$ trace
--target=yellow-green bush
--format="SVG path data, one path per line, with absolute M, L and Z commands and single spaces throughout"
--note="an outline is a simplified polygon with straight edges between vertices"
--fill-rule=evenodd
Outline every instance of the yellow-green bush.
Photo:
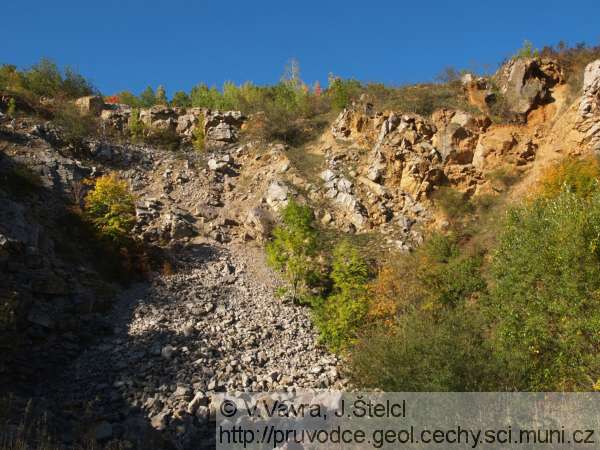
M 93 183 L 93 187 L 88 193 L 85 198 L 85 211 L 87 216 L 94 225 L 101 235 L 117 242 L 122 242 L 127 238 L 132 229 L 135 224 L 135 210 L 134 197 L 130 191 L 127 182 L 121 179 L 115 174 L 109 174 L 96 179 Z
M 569 190 L 567 185 L 558 195 L 539 199 L 529 205 L 511 210 L 508 215 L 492 265 L 491 277 L 492 285 L 486 304 L 493 322 L 491 326 L 493 342 L 497 352 L 506 361 L 509 389 L 551 391 L 574 390 L 590 390 L 600 377 L 600 276 L 600 191 L 588 191 L 588 184 L 584 182 L 582 190 Z
M 290 285 L 291 289 L 291 294 L 294 300 L 305 300 L 308 294 L 308 289 L 315 277 L 316 271 L 314 258 L 317 252 L 317 237 L 314 225 L 314 214 L 310 208 L 297 203 L 294 199 L 290 199 L 288 203 L 281 212 L 282 224 L 273 230 L 273 239 L 266 245 L 267 260 L 271 267 L 281 272 Z
M 10 98 L 8 102 L 7 113 L 6 111 L 7 116 L 11 118 L 15 117 L 16 111 L 16 102 L 14 98 Z
M 193 131 L 192 138 L 193 138 L 192 143 L 194 148 L 198 151 L 204 151 L 205 147 L 205 136 L 204 125 L 205 119 L 203 115 L 200 115 L 197 120 L 197 123 Z
M 597 158 L 593 157 L 588 157 L 584 158 L 567 158 L 560 162 L 548 168 L 542 176 L 539 183 L 540 188 L 537 194 L 542 197 L 547 198 L 554 198 L 564 191 L 570 192 L 582 197 L 587 197 L 597 191 L 600 178 L 600 164 Z
M 482 259 L 477 255 L 464 254 L 456 238 L 434 234 L 425 244 L 413 253 L 391 259 L 380 271 L 376 280 L 369 287 L 369 314 L 359 340 L 350 352 L 351 376 L 356 383 L 365 387 L 399 391 L 428 390 L 477 390 L 493 384 L 493 365 L 490 360 L 491 351 L 486 347 L 482 313 L 474 298 L 487 289 L 482 276 Z
M 315 299 L 314 303 L 316 324 L 321 338 L 333 351 L 340 351 L 353 343 L 367 315 L 368 310 L 367 283 L 369 279 L 369 269 L 366 262 L 355 248 L 347 241 L 343 241 L 334 248 L 333 255 L 332 270 L 330 275 L 333 285 L 332 293 L 325 298 Z

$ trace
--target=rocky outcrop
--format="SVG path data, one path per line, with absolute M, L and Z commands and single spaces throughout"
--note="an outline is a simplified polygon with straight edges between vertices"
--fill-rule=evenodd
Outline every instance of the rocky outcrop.
M 210 148 L 213 147 L 222 147 L 237 142 L 239 135 L 239 131 L 246 118 L 238 111 L 232 111 L 224 112 L 207 110 L 205 113 L 205 145 Z
M 0 154 L 0 299 L 2 327 L 0 327 L 0 386 L 16 387 L 25 382 L 40 382 L 53 370 L 77 354 L 94 335 L 102 333 L 106 324 L 100 314 L 110 303 L 110 297 L 99 294 L 109 288 L 86 258 L 91 253 L 90 242 L 76 243 L 78 233 L 82 232 L 76 217 L 67 207 L 65 197 L 73 194 L 81 179 L 90 173 L 78 161 L 61 155 L 52 149 L 40 137 L 18 133 L 26 151 L 6 149 Z M 11 319 L 7 323 L 4 309 L 9 304 L 15 309 Z M 72 255 L 76 248 L 78 255 Z
M 511 111 L 521 118 L 537 107 L 552 101 L 551 90 L 554 86 L 564 81 L 563 71 L 557 62 L 548 58 L 513 58 L 500 69 L 494 78 L 506 100 Z
M 597 151 L 600 151 L 600 60 L 597 60 L 587 65 L 584 72 L 583 92 L 579 107 L 579 112 L 581 119 L 577 126 L 579 130 L 585 135 L 585 141 Z
M 487 112 L 490 106 L 494 101 L 495 98 L 489 80 L 483 77 L 476 77 L 469 73 L 465 73 L 461 78 L 461 82 L 463 86 L 468 102 L 482 111 Z
M 166 105 L 156 105 L 152 107 L 140 109 L 140 119 L 149 129 L 160 130 L 167 130 L 176 134 L 186 143 L 191 143 L 194 131 L 199 125 L 203 130 L 205 147 L 209 149 L 217 149 L 225 147 L 238 141 L 240 130 L 246 119 L 240 111 L 221 111 L 204 108 L 188 108 L 170 107 Z M 105 104 L 100 96 L 88 96 L 76 100 L 75 104 L 81 111 L 98 115 L 107 126 L 119 131 L 125 131 L 131 114 L 131 106 L 120 104 Z
M 448 164 L 471 164 L 473 161 L 474 153 L 480 134 L 484 133 L 491 124 L 490 118 L 484 117 L 476 117 L 470 114 L 460 111 L 443 109 L 435 112 L 432 116 L 432 122 L 435 124 L 437 131 L 432 139 L 432 144 L 440 154 L 444 162 Z

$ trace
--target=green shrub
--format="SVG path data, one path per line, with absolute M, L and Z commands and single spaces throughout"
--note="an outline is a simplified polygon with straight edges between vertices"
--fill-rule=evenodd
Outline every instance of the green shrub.
M 7 112 L 6 113 L 8 117 L 13 118 L 15 117 L 16 111 L 16 102 L 14 98 L 10 98 L 8 102 Z
M 554 198 L 561 194 L 561 192 L 566 191 L 581 197 L 588 197 L 597 192 L 600 178 L 600 164 L 597 158 L 593 157 L 585 158 L 567 158 L 560 162 L 548 168 L 543 174 L 539 183 L 540 188 L 539 195 L 548 198 Z
M 511 210 L 506 220 L 505 228 L 492 264 L 492 289 L 487 300 L 491 317 L 495 319 L 493 339 L 498 354 L 504 358 L 508 367 L 507 376 L 511 389 L 552 391 L 571 390 L 589 390 L 600 377 L 600 336 L 598 332 L 600 320 L 600 195 L 597 191 L 586 199 L 566 190 L 554 198 L 537 200 L 531 205 Z
M 540 53 L 538 49 L 534 49 L 531 41 L 525 40 L 522 47 L 518 49 L 516 53 L 513 57 L 515 59 L 539 57 Z
M 192 105 L 191 99 L 189 95 L 182 91 L 177 91 L 173 96 L 173 97 L 171 101 L 171 105 L 175 107 L 191 107 Z
M 485 345 L 485 330 L 482 313 L 475 299 L 487 289 L 482 273 L 482 259 L 477 255 L 470 255 L 461 250 L 457 237 L 434 234 L 414 253 L 394 258 L 384 265 L 369 290 L 369 321 L 364 328 L 363 335 L 351 350 L 351 376 L 359 386 L 403 391 L 422 390 L 476 390 L 483 389 L 494 382 L 495 363 L 489 359 L 490 351 Z
M 267 259 L 268 263 L 275 269 L 282 272 L 291 287 L 291 295 L 294 300 L 302 300 L 307 298 L 308 289 L 314 280 L 316 275 L 314 259 L 316 255 L 317 248 L 316 231 L 314 227 L 314 215 L 310 207 L 301 205 L 291 198 L 288 203 L 281 211 L 282 224 L 273 230 L 273 239 L 266 245 Z
M 516 121 L 519 119 L 512 110 L 510 103 L 506 96 L 496 87 L 496 86 L 492 86 L 492 95 L 491 100 L 488 104 L 489 111 L 491 120 L 495 123 L 502 124 Z
M 203 116 L 200 116 L 192 134 L 192 142 L 193 146 L 196 150 L 201 152 L 205 150 L 205 137 L 204 124 L 205 120 Z
M 333 252 L 333 259 L 331 277 L 333 284 L 333 291 L 327 298 L 318 300 L 315 305 L 315 315 L 316 323 L 321 339 L 334 351 L 342 350 L 353 342 L 366 317 L 368 310 L 367 285 L 369 277 L 369 270 L 366 261 L 362 258 L 357 249 L 350 245 L 346 240 L 337 245 Z
M 376 107 L 381 110 L 392 110 L 428 116 L 437 110 L 443 108 L 477 112 L 476 108 L 469 104 L 460 81 L 454 81 L 439 83 L 429 83 L 409 85 L 394 87 L 387 86 L 381 83 L 370 83 L 366 85 L 364 91 L 372 100 Z
M 8 91 L 17 89 L 21 87 L 23 83 L 22 74 L 17 70 L 16 66 L 8 64 L 4 64 L 0 66 L 0 89 Z
M 149 108 L 157 104 L 157 98 L 152 87 L 148 86 L 138 97 L 139 106 L 145 108 Z
M 144 123 L 140 120 L 140 110 L 137 108 L 132 108 L 128 123 L 128 131 L 131 137 L 134 142 L 139 142 L 143 140 L 145 133 L 145 127 Z
M 59 105 L 59 107 L 55 112 L 53 122 L 62 129 L 61 138 L 68 144 L 77 147 L 81 146 L 85 139 L 92 137 L 98 131 L 98 125 L 97 118 L 87 113 L 83 113 L 71 103 Z
M 455 309 L 444 310 L 435 314 L 423 310 L 415 309 L 402 315 L 392 329 L 381 327 L 375 328 L 363 336 L 351 352 L 348 372 L 354 384 L 367 389 L 379 389 L 392 392 L 478 391 L 497 390 L 501 374 L 485 339 L 485 322 L 477 306 L 463 305 Z
M 85 211 L 87 216 L 102 236 L 106 237 L 115 242 L 121 243 L 126 241 L 135 223 L 135 209 L 134 198 L 130 191 L 126 181 L 121 179 L 115 174 L 110 174 L 101 177 L 95 180 L 93 188 L 89 191 L 85 198 Z
M 505 189 L 513 185 L 520 179 L 521 173 L 515 170 L 515 168 L 508 166 L 502 166 L 490 172 L 488 176 L 490 180 L 499 182 Z
M 181 138 L 176 132 L 176 131 L 170 128 L 150 128 L 145 136 L 144 142 L 150 145 L 167 149 L 172 151 L 176 151 L 180 147 L 181 143 Z
M 335 77 L 332 73 L 329 76 L 329 85 L 327 89 L 326 94 L 329 98 L 333 109 L 338 111 L 343 109 L 350 105 L 352 101 L 358 99 L 362 91 L 362 87 L 359 81 L 351 79 L 345 80 L 339 77 Z

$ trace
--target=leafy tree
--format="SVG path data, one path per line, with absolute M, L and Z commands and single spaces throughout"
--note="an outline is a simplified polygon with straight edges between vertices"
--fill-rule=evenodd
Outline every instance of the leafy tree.
M 171 105 L 177 107 L 188 107 L 192 106 L 191 98 L 184 92 L 182 91 L 179 91 L 175 92 L 171 101 Z
M 69 98 L 77 98 L 98 93 L 96 89 L 87 79 L 70 67 L 66 67 L 63 82 L 62 80 L 61 92 Z
M 156 104 L 163 105 L 168 105 L 168 101 L 165 89 L 162 85 L 159 85 L 156 92 Z
M 85 212 L 101 235 L 106 237 L 116 242 L 124 242 L 131 231 L 135 223 L 135 211 L 134 198 L 130 191 L 126 181 L 121 179 L 115 174 L 109 174 L 99 178 L 94 182 L 94 186 L 88 193 L 85 198 Z
M 62 82 L 62 76 L 56 64 L 48 59 L 41 59 L 40 62 L 31 67 L 28 71 L 24 73 L 24 79 L 25 87 L 36 95 L 54 97 L 60 90 Z
M 288 61 L 281 79 L 281 82 L 289 86 L 294 90 L 301 89 L 303 84 L 300 74 L 300 65 L 298 59 L 293 58 Z
M 335 77 L 332 73 L 329 76 L 329 85 L 327 91 L 327 93 L 331 100 L 332 107 L 336 110 L 341 110 L 350 105 L 351 101 L 359 97 L 362 87 L 358 80 L 345 80 L 339 77 Z
M 63 96 L 67 98 L 74 98 L 97 93 L 96 89 L 92 85 L 89 81 L 69 67 L 65 69 L 64 77 L 61 71 L 55 63 L 48 59 L 41 59 L 40 62 L 31 67 L 29 70 L 23 72 L 21 84 L 24 89 L 36 95 L 51 97 Z
M 128 105 L 132 107 L 139 108 L 141 105 L 140 100 L 132 93 L 128 91 L 122 91 L 115 95 L 119 98 L 120 103 Z
M 368 312 L 367 283 L 369 276 L 369 271 L 367 263 L 361 256 L 357 249 L 345 241 L 336 246 L 333 252 L 333 260 L 331 278 L 333 282 L 333 292 L 325 299 L 318 302 L 315 306 L 316 313 L 315 315 L 321 338 L 335 351 L 339 351 L 352 343 Z
M 597 190 L 593 195 L 584 198 L 566 190 L 554 198 L 537 200 L 530 205 L 510 210 L 492 266 L 493 287 L 488 298 L 490 315 L 496 319 L 493 338 L 497 352 L 506 359 L 512 389 L 549 391 L 556 390 L 589 390 L 600 377 L 600 225 L 600 194 Z
M 291 294 L 294 300 L 300 299 L 305 293 L 315 276 L 315 265 L 314 258 L 316 254 L 317 246 L 316 231 L 314 227 L 314 215 L 310 207 L 301 205 L 291 198 L 281 212 L 282 225 L 275 228 L 273 232 L 273 239 L 266 245 L 267 260 L 270 265 L 277 270 L 281 271 L 291 286 Z
M 157 102 L 157 98 L 152 87 L 148 86 L 139 96 L 139 103 L 141 107 L 148 108 L 154 106 Z
M 214 87 L 209 89 L 207 85 L 203 83 L 193 87 L 190 94 L 191 102 L 193 107 L 203 107 L 213 109 L 217 109 L 220 102 L 220 92 Z

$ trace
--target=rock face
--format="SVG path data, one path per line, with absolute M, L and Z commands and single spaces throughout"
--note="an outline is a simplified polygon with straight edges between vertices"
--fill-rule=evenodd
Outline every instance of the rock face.
M 238 111 L 228 111 L 224 112 L 205 108 L 187 108 L 171 107 L 164 105 L 156 105 L 152 107 L 140 109 L 140 119 L 147 127 L 157 130 L 168 130 L 177 134 L 185 142 L 190 143 L 195 129 L 198 125 L 203 128 L 205 139 L 205 147 L 209 149 L 221 149 L 238 141 L 240 129 L 247 118 Z M 108 126 L 121 131 L 125 131 L 132 109 L 126 105 L 104 103 L 102 97 L 96 96 L 88 96 L 76 100 L 75 104 L 83 111 L 98 115 Z
M 511 60 L 500 69 L 495 78 L 505 96 L 511 110 L 521 118 L 534 108 L 551 101 L 550 89 L 565 80 L 561 68 L 554 60 L 546 58 L 517 58 Z
M 580 104 L 580 112 L 582 116 L 597 114 L 600 110 L 600 60 L 596 60 L 586 66 L 584 73 L 583 90 L 583 95 Z
M 583 94 L 579 106 L 579 113 L 582 119 L 578 125 L 579 130 L 584 133 L 585 139 L 596 151 L 600 151 L 600 60 L 597 60 L 587 65 L 584 72 Z
M 205 116 L 205 142 L 208 147 L 215 147 L 219 148 L 237 141 L 239 136 L 239 131 L 245 119 L 243 115 L 238 111 L 230 111 L 226 112 L 214 111 L 206 111 Z
M 488 111 L 489 106 L 494 100 L 494 95 L 488 80 L 482 77 L 475 77 L 471 74 L 467 73 L 460 78 L 468 100 L 470 104 L 475 106 L 482 111 Z

